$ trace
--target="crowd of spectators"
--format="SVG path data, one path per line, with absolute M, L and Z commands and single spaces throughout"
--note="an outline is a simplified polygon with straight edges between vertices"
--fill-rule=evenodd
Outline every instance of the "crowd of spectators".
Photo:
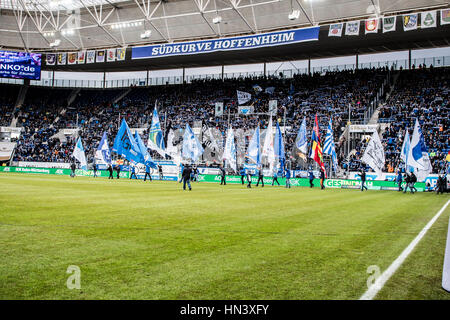
M 111 147 L 121 119 L 125 118 L 131 128 L 147 128 L 150 124 L 154 107 L 157 106 L 163 131 L 182 129 L 187 122 L 192 126 L 200 121 L 212 128 L 216 128 L 224 137 L 229 123 L 235 128 L 251 131 L 259 124 L 263 131 L 268 125 L 268 105 L 270 100 L 278 100 L 277 115 L 273 118 L 282 125 L 286 123 L 285 141 L 287 154 L 293 162 L 294 168 L 297 160 L 293 151 L 296 136 L 302 120 L 306 118 L 308 135 L 311 135 L 315 115 L 317 114 L 323 143 L 330 118 L 333 122 L 334 137 L 337 147 L 338 158 L 344 169 L 356 170 L 360 168 L 360 158 L 364 151 L 367 140 L 357 144 L 348 163 L 344 157 L 345 138 L 340 139 L 347 122 L 350 103 L 352 123 L 364 121 L 369 106 L 385 81 L 389 72 L 386 68 L 319 73 L 309 75 L 299 74 L 291 78 L 265 77 L 253 77 L 233 79 L 210 79 L 194 80 L 189 84 L 140 87 L 125 89 L 81 90 L 68 108 L 66 100 L 71 90 L 37 89 L 28 97 L 20 112 L 18 125 L 24 126 L 26 130 L 19 142 L 15 160 L 68 162 L 76 137 L 68 137 L 67 143 L 51 138 L 61 128 L 79 128 L 88 157 L 91 162 L 103 132 L 107 132 Z M 380 121 L 392 123 L 382 136 L 386 152 L 386 171 L 395 170 L 399 165 L 399 148 L 402 143 L 405 128 L 409 127 L 411 135 L 415 117 L 419 117 L 432 157 L 433 165 L 438 170 L 444 163 L 444 154 L 448 148 L 448 68 L 430 68 L 421 70 L 401 71 L 394 91 L 379 114 Z M 252 93 L 252 100 L 245 104 L 253 105 L 256 115 L 239 116 L 236 90 Z M 215 117 L 215 102 L 224 102 L 224 116 Z M 146 144 L 147 131 L 141 136 Z M 116 98 L 124 94 L 126 96 L 115 103 Z M 251 133 L 243 139 L 248 144 Z M 154 158 L 161 157 L 155 153 L 151 153 Z
M 385 149 L 386 158 L 385 171 L 394 172 L 402 165 L 400 157 L 401 149 L 406 131 L 412 136 L 416 119 L 418 119 L 425 139 L 434 173 L 444 172 L 446 164 L 445 158 L 450 148 L 449 138 L 450 130 L 450 102 L 449 98 L 450 84 L 450 68 L 437 68 L 421 66 L 417 69 L 401 71 L 394 90 L 384 106 L 380 108 L 379 121 L 391 124 L 383 134 L 382 139 Z

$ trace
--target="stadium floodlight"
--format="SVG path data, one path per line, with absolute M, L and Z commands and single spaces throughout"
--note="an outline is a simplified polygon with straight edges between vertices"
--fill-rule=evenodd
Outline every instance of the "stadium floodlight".
M 51 47 L 56 47 L 60 45 L 61 41 L 60 39 L 56 39 L 56 40 L 48 45 Z
M 300 11 L 298 10 L 293 10 L 288 16 L 289 19 L 292 20 L 298 19 L 300 15 Z
M 141 39 L 146 39 L 150 38 L 151 34 L 151 30 L 145 30 L 142 34 L 141 32 L 140 38 L 141 36 Z
M 219 24 L 222 20 L 221 16 L 217 15 L 219 16 L 214 17 L 212 21 L 214 25 L 215 24 Z

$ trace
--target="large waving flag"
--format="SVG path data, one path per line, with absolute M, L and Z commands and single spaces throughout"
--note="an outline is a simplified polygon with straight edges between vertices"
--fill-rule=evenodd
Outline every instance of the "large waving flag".
M 416 120 L 415 125 L 407 157 L 408 161 L 408 165 L 414 168 L 419 169 L 425 169 L 425 164 L 424 153 L 427 153 L 427 148 L 426 148 L 421 128 L 417 119 Z
M 314 160 L 320 167 L 325 173 L 325 177 L 326 176 L 325 165 L 324 167 L 323 158 L 323 154 L 320 139 L 319 125 L 318 122 L 317 114 L 316 113 L 315 119 L 315 123 L 313 128 L 312 137 L 312 145 L 310 154 L 310 158 L 314 159 Z
M 107 136 L 106 132 L 104 132 L 101 140 L 95 154 L 96 163 L 99 164 L 106 165 L 111 164 L 111 156 L 107 138 Z
M 333 136 L 332 121 L 330 117 L 329 125 L 328 126 L 324 144 L 324 148 L 323 153 L 326 154 L 331 155 L 332 159 L 332 161 L 335 172 L 337 172 L 338 165 L 337 156 L 335 148 L 334 138 Z
M 156 106 L 155 107 L 153 113 L 151 125 L 149 132 L 148 142 L 147 143 L 147 147 L 151 149 L 156 151 L 163 157 L 166 155 L 163 135 L 162 132 L 158 114 Z
M 423 180 L 426 176 L 432 172 L 432 167 L 430 159 L 428 153 L 428 149 L 425 143 L 424 137 L 418 121 L 416 118 L 416 121 L 414 131 L 411 139 L 411 143 L 408 154 L 407 161 L 407 167 L 411 167 L 416 171 L 418 180 Z
M 377 131 L 375 131 L 372 136 L 369 142 L 361 159 L 361 161 L 365 163 L 375 170 L 376 174 L 381 174 L 385 163 L 385 156 L 384 149 Z
M 268 157 L 267 158 L 267 160 L 271 171 L 272 171 L 275 161 L 274 140 L 273 128 L 272 123 L 272 116 L 270 116 L 269 122 L 268 126 L 266 130 L 264 142 L 262 152 L 262 156 Z
M 236 173 L 237 172 L 236 153 L 236 147 L 234 139 L 234 133 L 233 129 L 230 124 L 230 127 L 227 132 L 227 136 L 226 141 L 225 148 L 223 156 L 223 160 L 227 161 L 226 162 L 226 165 L 233 169 Z
M 72 155 L 73 157 L 79 161 L 83 170 L 87 170 L 87 163 L 84 148 L 82 144 L 81 137 L 78 138 L 78 139 Z
M 278 122 L 276 124 L 276 129 L 274 141 L 274 150 L 277 161 L 280 165 L 280 168 L 284 168 L 285 158 L 285 151 L 283 137 Z
M 253 135 L 248 148 L 247 153 L 245 156 L 247 158 L 253 163 L 251 164 L 257 164 L 255 165 L 260 166 L 261 162 L 260 149 L 260 131 L 259 124 Z
M 122 122 L 117 135 L 115 139 L 112 151 L 115 152 L 130 161 L 133 161 L 138 163 L 142 163 L 142 155 L 140 150 L 124 118 Z
M 182 154 L 183 158 L 189 159 L 195 162 L 197 161 L 204 151 L 204 150 L 201 144 L 195 136 L 194 132 L 192 130 L 189 125 L 190 124 L 186 124 L 186 126 L 183 138 Z
M 295 145 L 298 150 L 297 154 L 300 157 L 304 160 L 306 160 L 307 150 L 307 139 L 306 122 L 306 118 L 303 118 L 303 120 L 300 127 L 296 138 Z
M 147 148 L 143 142 L 138 132 L 136 130 L 135 135 L 135 139 L 140 151 L 142 156 L 141 163 L 145 165 L 148 165 L 154 168 L 156 168 L 157 167 L 155 162 L 152 159 L 149 153 Z

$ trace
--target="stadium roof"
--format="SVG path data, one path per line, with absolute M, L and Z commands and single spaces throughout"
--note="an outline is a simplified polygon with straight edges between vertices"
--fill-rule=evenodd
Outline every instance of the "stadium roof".
M 122 47 L 128 47 L 138 45 L 247 34 L 298 27 L 329 24 L 333 22 L 410 12 L 424 9 L 448 7 L 448 1 L 432 0 L 255 0 L 138 0 L 131 1 L 119 0 L 0 0 L 0 48 L 45 52 L 54 51 L 76 51 L 84 49 Z M 142 39 L 141 34 L 147 30 L 151 31 L 150 37 Z M 291 19 L 287 16 L 296 10 L 299 18 Z M 49 46 L 56 39 L 61 40 L 57 48 Z M 213 19 L 220 16 L 221 21 L 214 24 Z

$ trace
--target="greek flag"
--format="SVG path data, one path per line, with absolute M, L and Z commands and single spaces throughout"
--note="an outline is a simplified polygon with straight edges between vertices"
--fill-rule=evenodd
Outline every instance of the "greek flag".
M 259 124 L 253 135 L 248 148 L 247 153 L 245 157 L 249 159 L 250 160 L 252 164 L 257 164 L 255 165 L 260 166 L 261 162 L 260 151 L 260 131 Z
M 187 123 L 186 126 L 183 138 L 182 155 L 183 158 L 189 159 L 195 162 L 197 161 L 204 151 L 204 150 L 201 144 L 195 136 L 194 133 L 190 127 Z
M 299 151 L 299 156 L 305 159 L 308 152 L 307 139 L 306 122 L 306 118 L 303 118 L 303 120 L 299 129 L 296 139 L 295 144 L 297 148 Z
M 124 118 L 122 122 L 117 135 L 115 138 L 113 147 L 112 151 L 122 156 L 129 161 L 133 161 L 137 163 L 142 163 L 142 155 L 140 150 Z
M 276 129 L 274 141 L 274 148 L 275 156 L 278 161 L 279 165 L 280 163 L 280 168 L 284 168 L 285 158 L 285 151 L 283 137 L 278 122 L 276 122 Z
M 108 144 L 107 136 L 106 132 L 104 132 L 102 138 L 96 151 L 95 156 L 96 164 L 106 165 L 111 164 L 111 157 L 110 150 Z
M 72 155 L 75 159 L 79 161 L 83 170 L 87 170 L 87 163 L 84 148 L 82 144 L 81 137 L 78 138 L 78 139 Z
M 326 135 L 324 144 L 324 148 L 323 153 L 326 154 L 331 155 L 332 159 L 333 165 L 335 172 L 337 172 L 338 164 L 337 160 L 337 156 L 335 148 L 334 138 L 333 137 L 332 121 L 330 118 L 329 124 Z
M 225 149 L 223 156 L 223 160 L 225 160 L 226 161 L 226 165 L 233 169 L 236 173 L 237 171 L 236 156 L 236 147 L 234 139 L 234 133 L 233 129 L 230 124 L 230 127 L 227 132 L 227 136 L 226 140 Z
M 157 167 L 155 163 L 152 159 L 149 153 L 147 148 L 144 144 L 138 132 L 136 130 L 135 135 L 135 139 L 140 151 L 142 156 L 141 163 L 145 165 L 148 165 L 154 168 L 156 168 Z
M 155 107 L 153 113 L 151 125 L 149 132 L 148 142 L 147 143 L 147 147 L 158 152 L 164 158 L 166 154 L 165 149 L 164 140 L 161 128 L 158 114 L 156 106 Z

